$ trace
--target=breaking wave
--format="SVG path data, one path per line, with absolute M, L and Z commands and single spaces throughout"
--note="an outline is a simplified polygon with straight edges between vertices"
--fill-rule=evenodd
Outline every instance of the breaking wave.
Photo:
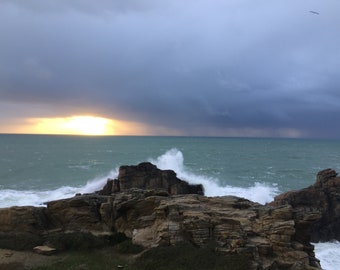
M 258 203 L 264 204 L 273 200 L 275 196 L 279 193 L 277 186 L 270 184 L 257 182 L 253 183 L 248 187 L 238 187 L 226 185 L 222 186 L 218 183 L 222 180 L 227 183 L 227 179 L 220 179 L 215 178 L 194 173 L 184 166 L 184 158 L 182 152 L 175 148 L 173 148 L 162 155 L 155 159 L 149 159 L 149 161 L 156 165 L 159 168 L 164 170 L 169 169 L 174 170 L 179 178 L 188 182 L 191 184 L 202 184 L 204 187 L 206 197 L 207 196 L 213 197 L 214 196 L 222 196 L 231 195 L 245 198 Z
M 115 169 L 105 175 L 89 181 L 83 186 L 78 187 L 66 186 L 51 190 L 20 190 L 6 189 L 0 190 L 0 208 L 15 206 L 44 206 L 44 202 L 50 201 L 68 198 L 73 196 L 78 193 L 90 193 L 101 189 L 106 183 L 108 178 L 115 178 L 118 174 L 118 169 Z
M 274 197 L 279 193 L 277 186 L 265 183 L 254 182 L 247 187 L 239 187 L 227 185 L 220 185 L 221 180 L 227 183 L 227 179 L 219 179 L 195 173 L 184 165 L 184 158 L 182 152 L 175 148 L 171 149 L 155 159 L 148 159 L 160 169 L 170 169 L 176 172 L 179 178 L 193 184 L 203 184 L 206 196 L 221 196 L 230 195 L 242 197 L 262 204 L 272 201 Z M 105 184 L 108 178 L 116 178 L 118 174 L 118 167 L 107 173 L 107 174 L 89 181 L 83 186 L 77 187 L 65 186 L 52 190 L 39 191 L 35 190 L 20 190 L 6 189 L 0 190 L 0 207 L 21 206 L 28 205 L 37 206 L 42 205 L 47 201 L 56 200 L 71 197 L 78 193 L 90 193 L 101 189 Z
M 335 270 L 340 269 L 340 242 L 336 241 L 331 241 L 333 242 L 315 243 L 314 242 L 315 249 L 314 249 L 316 257 L 320 260 L 322 269 L 327 270 Z

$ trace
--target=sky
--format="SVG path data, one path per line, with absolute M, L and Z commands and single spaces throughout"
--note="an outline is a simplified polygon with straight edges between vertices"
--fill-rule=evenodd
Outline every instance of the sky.
M 74 131 L 85 134 L 90 128 L 98 130 L 98 134 L 105 134 L 90 123 L 98 121 L 107 126 L 106 134 L 123 135 L 163 135 L 210 136 L 340 138 L 340 0 L 303 0 L 299 1 L 285 0 L 266 1 L 262 0 L 126 0 L 122 1 L 100 0 L 0 0 L 0 133 L 66 133 L 66 124 L 74 126 Z

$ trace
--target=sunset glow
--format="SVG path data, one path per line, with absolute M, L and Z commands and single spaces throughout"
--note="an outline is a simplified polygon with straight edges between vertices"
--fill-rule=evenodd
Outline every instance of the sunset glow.
M 46 118 L 30 118 L 21 123 L 17 123 L 12 129 L 7 129 L 12 133 L 37 134 L 75 135 L 84 135 L 97 136 L 104 135 L 108 136 L 115 135 L 152 135 L 149 127 L 143 124 L 135 122 L 124 121 L 88 115 L 77 115 L 77 116 Z
M 37 123 L 33 126 L 35 133 L 56 134 L 61 134 L 84 135 L 114 135 L 114 122 L 111 120 L 106 118 L 90 116 L 71 116 L 73 117 L 59 118 L 47 118 L 33 119 Z

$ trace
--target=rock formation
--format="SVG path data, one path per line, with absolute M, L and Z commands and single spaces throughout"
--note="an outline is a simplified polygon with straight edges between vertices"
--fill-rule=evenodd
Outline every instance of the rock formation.
M 134 242 L 147 248 L 175 244 L 184 240 L 196 246 L 204 246 L 214 241 L 217 251 L 226 254 L 242 254 L 252 261 L 253 269 L 321 269 L 318 261 L 315 257 L 311 240 L 320 240 L 339 239 L 339 208 L 340 180 L 332 169 L 319 172 L 316 184 L 310 187 L 299 191 L 285 193 L 279 196 L 270 205 L 261 205 L 235 196 L 215 197 L 206 197 L 202 195 L 203 189 L 200 185 L 192 186 L 177 178 L 174 172 L 160 170 L 150 163 L 143 163 L 137 166 L 124 166 L 120 169 L 118 179 L 109 181 L 102 191 L 92 194 L 79 195 L 69 199 L 47 202 L 46 207 L 15 207 L 0 209 L 0 248 L 25 249 L 46 245 L 59 249 L 79 248 L 79 246 L 92 247 L 107 244 L 115 240 L 117 235 L 123 234 Z
M 307 235 L 305 237 L 313 242 L 336 240 L 340 240 L 340 177 L 337 177 L 337 173 L 331 169 L 326 169 L 318 173 L 316 183 L 310 187 L 297 191 L 291 191 L 277 196 L 270 205 L 274 206 L 291 205 L 294 209 L 294 218 L 296 222 L 296 228 Z
M 113 193 L 125 191 L 134 188 L 158 190 L 164 191 L 171 195 L 184 194 L 197 194 L 204 195 L 204 190 L 202 184 L 196 185 L 191 185 L 177 177 L 175 172 L 171 170 L 160 170 L 154 165 L 148 162 L 143 162 L 136 166 L 120 166 L 119 171 L 118 179 L 109 179 L 106 185 L 103 189 L 99 194 L 106 195 L 110 195 Z

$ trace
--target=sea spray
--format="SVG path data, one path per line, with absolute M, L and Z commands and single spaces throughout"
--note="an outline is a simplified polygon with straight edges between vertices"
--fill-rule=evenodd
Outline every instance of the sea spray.
M 340 265 L 340 242 L 336 241 L 332 241 L 330 242 L 318 243 L 314 243 L 315 249 L 314 249 L 316 257 L 320 260 L 322 269 L 327 270 L 338 270 Z
M 61 187 L 57 189 L 53 190 L 40 191 L 32 190 L 17 190 L 9 189 L 1 190 L 0 197 L 0 208 L 15 206 L 44 206 L 44 202 L 62 199 L 74 196 L 77 192 L 78 188 L 70 187 Z
M 112 178 L 117 178 L 118 174 L 118 168 L 117 168 L 102 176 L 101 176 L 87 182 L 85 186 L 80 188 L 78 193 L 91 193 L 102 189 L 106 183 L 108 178 L 114 179 Z
M 1 190 L 0 195 L 0 208 L 15 206 L 45 206 L 44 203 L 48 201 L 58 200 L 72 197 L 78 193 L 84 194 L 85 193 L 91 193 L 101 189 L 106 183 L 108 178 L 116 178 L 118 174 L 118 168 L 117 168 L 104 175 L 88 181 L 84 186 L 76 187 L 68 186 L 64 186 L 56 189 L 43 191 L 39 190 L 21 190 L 5 189 Z
M 160 169 L 170 169 L 176 172 L 179 178 L 193 184 L 202 184 L 204 187 L 206 196 L 222 196 L 231 195 L 241 197 L 263 204 L 273 200 L 274 196 L 279 193 L 278 187 L 274 184 L 271 184 L 256 182 L 252 185 L 248 187 L 240 187 L 228 185 L 221 185 L 221 179 L 193 172 L 184 165 L 184 157 L 182 152 L 176 148 L 172 148 L 156 158 L 148 160 L 153 163 Z M 77 193 L 90 193 L 101 189 L 105 184 L 108 178 L 116 178 L 118 175 L 118 167 L 109 172 L 86 182 L 86 184 L 82 186 L 65 186 L 51 190 L 24 190 L 2 189 L 0 195 L 0 207 L 7 207 L 15 205 L 20 206 L 28 205 L 37 206 L 41 206 L 47 201 L 55 200 L 72 197 Z M 222 182 L 227 182 L 224 178 Z
M 219 179 L 209 176 L 197 174 L 193 172 L 189 169 L 185 167 L 183 153 L 179 150 L 175 148 L 169 150 L 162 155 L 155 159 L 149 159 L 149 161 L 155 164 L 159 168 L 164 170 L 169 169 L 174 170 L 179 178 L 188 182 L 191 184 L 202 184 L 204 187 L 206 197 L 207 196 L 222 196 L 231 195 L 245 198 L 258 203 L 264 204 L 273 200 L 275 196 L 279 194 L 279 190 L 276 184 L 271 184 L 255 182 L 252 186 L 246 187 L 238 187 L 226 185 L 221 186 L 219 183 L 221 182 Z M 223 182 L 227 182 L 224 178 Z

